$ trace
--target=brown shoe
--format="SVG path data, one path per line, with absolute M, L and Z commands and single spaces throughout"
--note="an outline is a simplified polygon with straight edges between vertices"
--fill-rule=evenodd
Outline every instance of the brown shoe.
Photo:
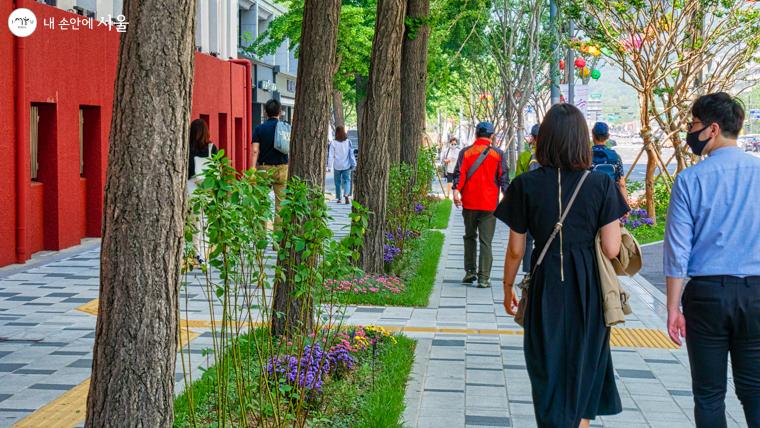
M 345 204 L 350 204 L 350 201 L 349 196 L 345 196 Z

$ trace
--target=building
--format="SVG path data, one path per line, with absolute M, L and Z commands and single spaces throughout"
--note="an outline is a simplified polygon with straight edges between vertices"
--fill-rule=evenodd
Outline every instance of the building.
M 283 105 L 283 120 L 292 121 L 295 98 L 295 90 L 298 61 L 286 42 L 281 45 L 274 54 L 261 57 L 256 56 L 247 49 L 251 43 L 267 30 L 274 19 L 287 11 L 282 5 L 274 0 L 196 0 L 196 50 L 222 59 L 240 58 L 249 60 L 253 64 L 252 73 L 252 95 L 253 127 L 265 120 L 264 105 L 269 99 L 278 99 Z M 35 0 L 74 13 L 99 19 L 110 16 L 114 18 L 122 13 L 123 0 Z
M 58 250 L 79 244 L 82 238 L 100 236 L 109 136 L 120 33 L 105 26 L 63 30 L 40 24 L 30 37 L 16 38 L 8 31 L 0 31 L 0 151 L 6 155 L 0 158 L 0 266 L 27 261 L 33 253 L 44 250 Z M 203 118 L 209 124 L 212 140 L 224 150 L 238 169 L 250 167 L 250 140 L 252 96 L 251 62 L 243 60 L 224 60 L 196 51 L 191 118 Z M 15 6 L 32 9 L 39 23 L 66 20 L 76 17 L 69 12 L 30 0 L 16 0 Z M 6 22 L 15 2 L 0 0 L 0 21 Z M 100 13 L 98 7 L 105 2 L 96 1 L 95 10 L 81 13 Z M 76 8 L 87 2 L 77 1 Z M 118 10 L 115 0 L 111 10 Z
M 253 84 L 254 88 L 253 101 L 253 122 L 254 126 L 265 120 L 264 104 L 270 99 L 277 99 L 283 104 L 283 120 L 292 121 L 295 98 L 295 90 L 298 61 L 286 42 L 280 46 L 275 54 L 259 57 L 250 52 L 248 48 L 252 42 L 265 32 L 273 20 L 286 11 L 281 5 L 271 0 L 240 0 L 240 22 L 238 38 L 239 42 L 238 57 L 250 60 L 253 65 Z

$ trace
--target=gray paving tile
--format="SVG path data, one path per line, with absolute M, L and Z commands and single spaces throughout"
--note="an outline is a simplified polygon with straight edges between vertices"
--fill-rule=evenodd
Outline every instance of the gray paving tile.
M 465 415 L 465 421 L 466 425 L 472 425 L 494 427 L 511 427 L 511 422 L 509 417 L 480 416 L 472 415 Z
M 647 370 L 620 369 L 616 369 L 619 375 L 624 378 L 649 379 L 656 379 L 655 375 L 651 371 Z
M 0 363 L 0 372 L 12 372 L 27 365 L 28 364 L 22 363 Z
M 77 385 L 57 384 L 50 384 L 40 383 L 38 384 L 30 385 L 30 389 L 49 390 L 56 390 L 67 391 L 71 389 Z

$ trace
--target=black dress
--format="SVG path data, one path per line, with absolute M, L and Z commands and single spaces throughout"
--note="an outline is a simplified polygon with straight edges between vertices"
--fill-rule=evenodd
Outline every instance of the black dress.
M 595 237 L 601 227 L 623 216 L 629 208 L 613 181 L 606 174 L 591 172 L 564 223 L 562 235 L 564 267 L 564 283 L 560 266 L 560 236 L 556 237 L 532 280 L 525 317 L 524 353 L 531 383 L 535 414 L 539 428 L 577 428 L 581 418 L 593 419 L 597 416 L 620 413 L 622 408 L 615 382 L 609 343 L 610 331 L 605 324 L 595 252 Z M 529 232 L 536 239 L 531 265 L 533 267 L 559 217 L 557 169 L 544 167 L 521 175 L 512 182 L 495 215 L 517 233 Z M 567 206 L 572 193 L 583 171 L 562 171 L 563 208 Z

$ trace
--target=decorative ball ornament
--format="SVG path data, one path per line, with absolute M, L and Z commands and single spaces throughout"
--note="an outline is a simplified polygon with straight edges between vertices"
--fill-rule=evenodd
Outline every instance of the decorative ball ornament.
M 601 77 L 601 73 L 598 69 L 594 69 L 591 71 L 591 75 L 592 79 L 597 80 Z
M 589 47 L 589 51 L 588 53 L 593 56 L 596 57 L 600 56 L 602 52 L 595 46 L 591 46 Z
M 582 58 L 578 58 L 575 60 L 575 64 L 576 68 L 582 69 L 583 68 L 586 66 L 586 61 Z
M 586 78 L 590 75 L 590 71 L 588 67 L 584 66 L 580 71 L 580 74 L 582 78 Z
M 559 66 L 560 70 L 564 70 L 565 68 L 565 62 L 564 60 L 560 60 L 559 62 Z

